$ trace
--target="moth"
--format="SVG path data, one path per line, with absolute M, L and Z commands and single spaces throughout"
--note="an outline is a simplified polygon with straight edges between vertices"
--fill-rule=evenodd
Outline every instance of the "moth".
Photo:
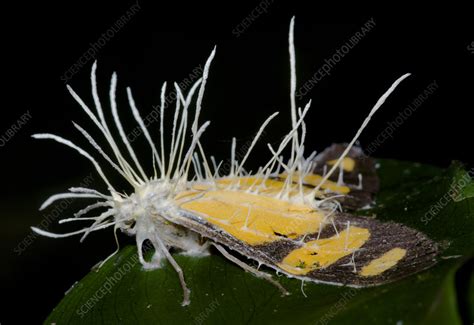
M 130 184 L 134 190 L 127 194 L 113 187 L 97 160 L 88 152 L 65 138 L 45 133 L 32 135 L 37 139 L 51 139 L 70 147 L 91 162 L 107 187 L 107 194 L 89 188 L 73 187 L 67 192 L 51 196 L 41 205 L 40 211 L 59 199 L 78 198 L 95 201 L 70 218 L 62 219 L 60 223 L 90 221 L 89 226 L 70 233 L 58 234 L 32 227 L 37 234 L 55 238 L 82 235 L 81 242 L 92 232 L 113 227 L 115 236 L 118 230 L 135 237 L 140 263 L 147 269 L 160 268 L 166 259 L 177 272 L 183 291 L 182 306 L 190 304 L 190 293 L 182 270 L 171 254 L 171 248 L 193 256 L 207 255 L 212 245 L 227 259 L 258 277 L 268 280 L 286 294 L 286 290 L 269 274 L 241 260 L 245 257 L 292 278 L 319 283 L 363 287 L 387 283 L 434 265 L 438 251 L 438 245 L 421 233 L 404 225 L 351 214 L 355 210 L 371 204 L 378 189 L 378 180 L 373 160 L 367 157 L 354 144 L 372 117 L 392 92 L 410 74 L 405 74 L 395 81 L 378 100 L 351 141 L 343 145 L 334 145 L 319 154 L 305 154 L 306 126 L 304 119 L 311 105 L 311 100 L 300 108 L 295 101 L 296 79 L 293 17 L 290 23 L 289 34 L 291 126 L 277 147 L 267 144 L 272 157 L 254 173 L 247 172 L 244 166 L 267 126 L 279 113 L 274 113 L 263 122 L 244 155 L 237 157 L 235 137 L 231 146 L 230 168 L 223 172 L 214 157 L 206 155 L 200 138 L 211 122 L 199 123 L 205 88 L 215 51 L 215 47 L 206 62 L 202 76 L 186 94 L 174 83 L 177 96 L 171 124 L 164 124 L 166 82 L 161 89 L 159 141 L 156 145 L 137 108 L 130 88 L 126 89 L 132 114 L 151 149 L 154 174 L 148 175 L 127 137 L 119 116 L 116 100 L 117 74 L 112 74 L 109 94 L 110 111 L 114 124 L 114 130 L 108 123 L 98 93 L 96 78 L 97 63 L 93 64 L 91 74 L 92 95 L 95 112 L 67 85 L 69 92 L 102 134 L 110 149 L 104 149 L 84 128 L 74 123 L 75 127 L 107 163 Z M 143 244 L 147 240 L 154 246 L 154 254 L 150 261 L 143 257 Z M 165 146 L 165 130 L 172 135 Z M 87 216 L 98 209 L 102 212 L 97 216 Z M 281 153 L 290 151 L 286 161 Z M 190 110 L 196 94 L 195 109 Z

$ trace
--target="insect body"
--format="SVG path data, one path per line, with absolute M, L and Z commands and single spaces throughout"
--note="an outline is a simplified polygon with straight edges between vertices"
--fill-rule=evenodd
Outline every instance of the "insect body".
M 52 139 L 73 148 L 92 163 L 107 186 L 109 193 L 104 194 L 90 188 L 70 188 L 68 193 L 52 195 L 42 206 L 42 210 L 58 199 L 71 198 L 93 199 L 97 201 L 60 223 L 87 220 L 94 222 L 89 227 L 65 234 L 56 234 L 32 227 L 34 231 L 42 235 L 56 238 L 82 234 L 82 240 L 91 232 L 110 227 L 135 236 L 140 260 L 144 268 L 158 268 L 166 258 L 178 273 L 184 293 L 183 305 L 189 304 L 189 292 L 182 270 L 169 252 L 172 247 L 194 256 L 207 254 L 210 245 L 215 246 L 222 255 L 246 270 L 273 283 L 285 294 L 285 289 L 267 273 L 255 269 L 228 252 L 232 250 L 291 277 L 309 281 L 360 287 L 389 282 L 433 265 L 437 250 L 436 244 L 417 231 L 396 223 L 383 223 L 375 219 L 351 215 L 346 211 L 360 208 L 372 202 L 372 197 L 379 186 L 372 160 L 367 158 L 353 145 L 373 115 L 407 74 L 396 80 L 377 102 L 351 142 L 346 145 L 334 145 L 320 154 L 313 153 L 305 158 L 306 115 L 312 102 L 298 109 L 295 101 L 296 79 L 293 35 L 294 19 L 290 22 L 289 43 L 291 74 L 291 129 L 276 148 L 268 145 L 272 158 L 255 173 L 249 174 L 244 170 L 245 163 L 266 127 L 278 113 L 272 114 L 262 125 L 241 161 L 237 161 L 235 139 L 232 145 L 230 170 L 227 175 L 220 175 L 220 164 L 205 154 L 200 138 L 210 122 L 198 125 L 204 91 L 215 49 L 207 60 L 202 76 L 185 96 L 175 82 L 174 87 L 178 96 L 171 126 L 171 142 L 167 147 L 165 156 L 164 125 L 165 82 L 161 93 L 160 138 L 158 147 L 153 141 L 135 104 L 130 88 L 127 92 L 132 114 L 150 146 L 153 156 L 154 176 L 147 176 L 123 129 L 115 99 L 117 76 L 113 74 L 109 93 L 113 120 L 116 130 L 109 128 L 98 94 L 96 82 L 96 64 L 92 66 L 91 80 L 95 114 L 69 86 L 69 91 L 103 135 L 110 149 L 111 156 L 79 125 L 73 124 L 98 152 L 134 189 L 131 195 L 124 194 L 114 188 L 97 161 L 87 152 L 64 138 L 50 134 L 35 134 L 36 139 Z M 142 246 L 147 239 L 152 243 L 156 253 L 150 261 L 143 259 Z M 285 163 L 281 152 L 290 147 L 290 157 Z M 96 209 L 106 210 L 95 217 L 85 216 Z M 191 113 L 190 106 L 197 91 L 196 109 Z

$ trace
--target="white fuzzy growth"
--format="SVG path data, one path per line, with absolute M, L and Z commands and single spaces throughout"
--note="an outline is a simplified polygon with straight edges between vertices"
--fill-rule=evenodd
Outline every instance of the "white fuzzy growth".
M 58 234 L 32 227 L 33 231 L 46 237 L 59 238 L 82 234 L 82 240 L 91 232 L 114 226 L 114 236 L 118 228 L 129 235 L 135 235 L 140 261 L 145 268 L 156 268 L 161 266 L 161 261 L 166 258 L 178 273 L 183 290 L 183 305 L 189 304 L 189 292 L 181 269 L 168 251 L 173 246 L 188 254 L 201 255 L 207 251 L 208 245 L 200 246 L 199 237 L 195 232 L 176 226 L 175 222 L 181 213 L 173 198 L 181 192 L 190 190 L 196 181 L 215 189 L 222 160 L 218 165 L 212 155 L 209 161 L 200 140 L 210 122 L 199 125 L 203 99 L 212 61 L 217 51 L 214 47 L 205 64 L 202 78 L 196 81 L 186 96 L 175 82 L 174 86 L 177 96 L 171 127 L 166 129 L 171 135 L 170 144 L 165 143 L 165 124 L 164 119 L 166 91 L 166 82 L 162 86 L 161 93 L 158 149 L 138 110 L 130 88 L 126 89 L 131 112 L 151 149 L 154 176 L 147 176 L 144 166 L 139 160 L 127 136 L 119 117 L 116 100 L 117 77 L 114 72 L 111 78 L 109 94 L 111 112 L 116 129 L 129 157 L 123 155 L 105 116 L 98 93 L 96 78 L 97 63 L 93 64 L 91 72 L 92 97 L 96 111 L 96 115 L 68 85 L 69 92 L 100 131 L 114 155 L 109 155 L 87 131 L 78 125 L 73 125 L 92 146 L 133 188 L 133 193 L 126 195 L 115 190 L 99 164 L 89 153 L 70 141 L 53 134 L 35 134 L 33 138 L 54 140 L 72 148 L 91 162 L 109 190 L 109 196 L 92 189 L 70 187 L 70 192 L 53 195 L 44 202 L 40 209 L 44 209 L 57 200 L 75 198 L 95 199 L 99 200 L 76 213 L 73 218 L 61 219 L 60 224 L 78 221 L 93 222 L 89 227 L 65 234 Z M 229 176 L 233 179 L 227 190 L 242 191 L 239 176 L 255 176 L 257 180 L 245 191 L 257 195 L 266 188 L 265 181 L 279 175 L 281 169 L 288 175 L 280 193 L 274 194 L 275 198 L 308 205 L 324 213 L 322 224 L 331 222 L 337 232 L 332 215 L 341 207 L 335 199 L 341 195 L 326 195 L 318 191 L 338 167 L 342 173 L 342 162 L 372 117 L 394 90 L 409 74 L 404 75 L 395 81 L 377 102 L 341 156 L 311 193 L 305 194 L 303 188 L 305 176 L 311 173 L 316 152 L 305 158 L 306 125 L 304 119 L 311 105 L 311 100 L 302 108 L 297 106 L 296 95 L 297 78 L 296 74 L 294 36 L 294 17 L 289 27 L 290 99 L 291 127 L 278 146 L 268 145 L 272 158 L 252 175 L 246 172 L 245 165 L 268 124 L 279 113 L 274 113 L 264 121 L 241 160 L 236 153 L 236 138 L 232 139 Z M 149 239 L 156 252 L 151 261 L 146 261 L 142 253 L 143 243 Z M 216 245 L 225 257 L 246 268 L 221 247 Z M 286 163 L 282 154 L 291 142 L 290 157 Z M 192 121 L 191 105 L 196 89 L 198 93 Z M 242 230 L 256 232 L 248 223 L 248 215 Z M 85 216 L 97 209 L 103 210 L 98 216 Z M 272 280 L 258 271 L 245 268 L 256 275 Z M 299 195 L 293 195 L 295 189 Z M 264 180 L 258 184 L 257 179 Z M 155 162 L 159 165 L 156 171 Z
M 78 218 L 82 216 L 95 209 L 103 207 L 111 207 L 112 205 L 113 204 L 109 201 L 105 201 L 107 202 L 98 202 L 94 204 L 92 204 L 82 209 L 76 213 L 74 215 L 75 218 Z
M 111 166 L 129 182 L 132 184 L 140 185 L 133 179 L 133 175 L 127 174 L 127 172 L 125 169 L 118 166 L 111 159 L 102 149 L 92 137 L 81 127 L 77 124 L 73 122 L 74 127 L 82 133 L 83 135 L 96 150 L 108 161 Z
M 53 203 L 58 200 L 70 198 L 101 198 L 100 196 L 93 194 L 85 194 L 65 193 L 60 193 L 62 194 L 57 194 L 53 195 L 46 200 L 41 206 L 39 209 L 40 211 L 43 210 Z
M 162 160 L 150 135 L 145 125 L 135 104 L 135 102 L 132 95 L 131 90 L 128 86 L 127 89 L 127 93 L 129 102 L 133 115 L 135 119 L 142 131 L 144 135 L 152 150 L 152 152 L 154 156 L 158 163 L 161 173 L 162 177 L 164 177 L 164 168 Z
M 294 27 L 295 17 L 293 16 L 290 22 L 289 35 L 288 41 L 289 45 L 290 70 L 290 93 L 291 113 L 292 127 L 295 128 L 296 126 L 296 101 L 295 97 L 296 91 L 296 85 L 297 81 L 296 76 L 296 66 L 295 68 L 296 62 L 295 56 L 294 37 Z M 295 158 L 294 156 L 296 149 L 298 146 L 298 128 L 293 135 L 292 142 L 291 161 Z
M 164 140 L 164 119 L 165 101 L 165 97 L 167 84 L 165 81 L 164 83 L 161 90 L 160 103 L 160 142 L 161 154 L 160 159 L 162 159 L 163 168 L 162 177 L 165 177 L 164 172 L 166 169 L 166 161 L 164 151 L 165 153 Z
M 271 120 L 279 114 L 278 112 L 274 112 L 270 117 L 266 119 L 260 128 L 253 140 L 248 150 L 237 169 L 236 174 L 236 175 L 240 175 L 241 172 L 244 165 L 252 150 L 262 134 L 267 125 L 269 124 Z M 233 145 L 235 141 L 235 138 L 233 138 Z M 235 152 L 234 155 L 235 157 Z
M 110 88 L 109 95 L 111 105 L 111 109 L 115 124 L 119 132 L 120 136 L 137 168 L 143 180 L 139 180 L 141 184 L 147 177 L 141 165 L 138 160 L 136 155 L 129 141 L 128 140 L 118 115 L 116 101 L 116 96 L 117 76 L 115 72 L 112 75 Z

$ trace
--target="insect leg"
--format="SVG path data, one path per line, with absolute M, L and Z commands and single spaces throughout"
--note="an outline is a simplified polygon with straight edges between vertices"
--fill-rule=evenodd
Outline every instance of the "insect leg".
M 186 306 L 190 304 L 190 290 L 187 286 L 184 278 L 184 274 L 181 268 L 171 255 L 168 250 L 166 246 L 158 236 L 155 236 L 156 241 L 158 244 L 160 249 L 166 257 L 177 273 L 182 287 L 183 293 L 183 297 L 182 306 Z
M 227 252 L 224 248 L 218 244 L 214 243 L 211 244 L 216 247 L 222 254 L 223 256 L 232 262 L 233 262 L 242 268 L 246 271 L 251 273 L 257 277 L 262 278 L 268 281 L 274 285 L 281 291 L 283 295 L 289 295 L 289 292 L 278 282 L 274 280 L 270 274 L 260 271 L 252 267 L 241 261 Z

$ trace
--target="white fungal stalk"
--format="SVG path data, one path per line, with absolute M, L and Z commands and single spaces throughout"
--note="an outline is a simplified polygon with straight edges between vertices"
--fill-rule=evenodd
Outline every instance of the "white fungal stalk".
M 96 79 L 97 63 L 93 64 L 91 74 L 92 95 L 95 108 L 95 112 L 67 85 L 69 92 L 99 130 L 110 149 L 105 149 L 82 127 L 74 123 L 75 127 L 114 170 L 134 188 L 132 194 L 124 194 L 114 188 L 98 161 L 87 151 L 63 137 L 50 134 L 37 134 L 32 136 L 37 139 L 51 139 L 72 148 L 91 162 L 107 187 L 109 194 L 104 194 L 92 189 L 80 188 L 70 188 L 68 193 L 56 194 L 47 199 L 40 209 L 44 209 L 57 200 L 71 198 L 93 199 L 92 203 L 75 214 L 73 218 L 62 219 L 58 223 L 92 221 L 92 225 L 70 233 L 58 234 L 32 227 L 36 233 L 53 238 L 59 238 L 82 234 L 82 241 L 92 232 L 110 227 L 135 236 L 140 260 L 145 268 L 160 268 L 162 258 L 166 258 L 179 274 L 184 294 L 183 305 L 189 304 L 189 290 L 186 285 L 182 271 L 169 252 L 170 247 L 177 248 L 189 254 L 201 254 L 206 252 L 208 245 L 201 246 L 195 232 L 173 224 L 172 217 L 178 209 L 173 199 L 177 194 L 190 189 L 197 183 L 214 187 L 218 179 L 229 178 L 233 180 L 227 190 L 241 191 L 239 177 L 247 175 L 244 166 L 265 129 L 278 113 L 273 113 L 263 123 L 241 161 L 236 160 L 236 140 L 232 140 L 231 165 L 229 175 L 219 175 L 219 168 L 223 162 L 217 163 L 213 157 L 208 158 L 201 143 L 201 138 L 210 121 L 200 124 L 199 120 L 207 81 L 211 64 L 216 52 L 215 47 L 206 62 L 202 76 L 185 95 L 176 83 L 173 84 L 177 97 L 171 126 L 165 126 L 164 120 L 167 84 L 163 84 L 161 91 L 159 131 L 159 141 L 154 141 L 139 112 L 130 88 L 126 88 L 130 110 L 151 149 L 154 175 L 149 176 L 127 137 L 119 116 L 119 110 L 116 102 L 117 74 L 112 74 L 109 93 L 110 109 L 116 131 L 109 125 L 98 94 Z M 280 193 L 274 194 L 276 198 L 310 205 L 317 210 L 336 211 L 331 199 L 318 192 L 320 188 L 337 169 L 371 118 L 390 94 L 408 74 L 399 78 L 377 102 L 348 146 L 317 187 L 310 193 L 303 191 L 304 178 L 312 171 L 315 152 L 304 158 L 306 128 L 304 119 L 311 105 L 311 100 L 302 108 L 298 107 L 295 99 L 296 85 L 295 53 L 293 33 L 295 22 L 292 18 L 289 31 L 290 85 L 291 129 L 275 149 L 268 143 L 272 158 L 252 176 L 263 181 L 248 188 L 248 192 L 259 194 L 265 186 L 265 181 L 276 176 L 283 169 L 287 177 Z M 150 240 L 155 250 L 155 256 L 149 261 L 145 260 L 142 250 L 144 240 Z M 290 157 L 286 163 L 282 158 L 282 152 L 290 145 Z M 198 93 L 194 112 L 190 108 L 196 89 Z M 171 134 L 170 144 L 165 144 L 165 131 Z M 96 216 L 88 216 L 99 209 L 103 210 Z M 296 191 L 300 195 L 292 195 Z

